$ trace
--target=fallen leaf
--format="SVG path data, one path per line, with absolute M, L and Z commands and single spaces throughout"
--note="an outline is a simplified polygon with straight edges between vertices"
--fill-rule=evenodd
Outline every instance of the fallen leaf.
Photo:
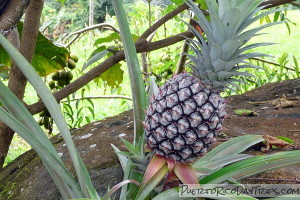
M 292 107 L 300 107 L 300 98 L 298 97 L 282 97 L 280 98 L 279 98 L 273 101 L 272 105 L 275 106 L 276 109 L 280 109 Z
M 261 150 L 261 151 L 265 152 L 270 150 L 270 147 L 274 146 L 273 145 L 277 147 L 282 148 L 283 148 L 290 144 L 289 143 L 279 138 L 267 135 L 263 135 L 261 136 L 265 139 L 266 145 L 266 147 L 262 147 Z
M 258 116 L 258 115 L 255 111 L 251 110 L 243 109 L 237 109 L 233 111 L 238 115 L 243 116 Z

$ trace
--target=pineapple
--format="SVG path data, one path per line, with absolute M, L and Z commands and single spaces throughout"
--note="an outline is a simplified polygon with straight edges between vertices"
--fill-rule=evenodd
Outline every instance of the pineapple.
M 220 93 L 229 86 L 237 86 L 233 83 L 238 80 L 233 78 L 236 76 L 252 76 L 249 73 L 237 71 L 243 68 L 258 68 L 246 62 L 245 59 L 254 57 L 267 56 L 259 53 L 245 53 L 245 51 L 259 46 L 268 45 L 272 43 L 260 43 L 244 46 L 252 37 L 256 36 L 258 31 L 271 25 L 269 24 L 249 30 L 245 30 L 250 25 L 262 17 L 274 11 L 269 11 L 256 15 L 264 7 L 259 7 L 262 0 L 217 0 L 206 0 L 210 17 L 210 21 L 208 21 L 200 9 L 191 1 L 186 2 L 195 15 L 198 19 L 197 23 L 206 35 L 207 40 L 204 40 L 203 35 L 195 28 L 187 24 L 197 39 L 188 39 L 193 54 L 187 56 L 192 64 L 189 65 L 193 73 L 184 73 L 174 76 L 164 85 L 159 88 L 159 93 L 151 97 L 149 106 L 146 112 L 146 118 L 144 124 L 146 136 L 146 141 L 149 147 L 158 155 L 175 162 L 190 163 L 206 152 L 215 140 L 215 136 L 222 130 L 222 124 L 226 115 L 225 109 L 226 105 L 224 98 L 220 97 Z

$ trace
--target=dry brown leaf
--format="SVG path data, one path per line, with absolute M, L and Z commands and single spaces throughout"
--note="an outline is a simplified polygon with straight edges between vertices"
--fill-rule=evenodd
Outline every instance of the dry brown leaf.
M 300 107 L 300 98 L 298 97 L 281 97 L 283 98 L 279 98 L 273 101 L 272 104 L 277 109 L 279 109 L 291 107 Z
M 280 139 L 279 138 L 267 135 L 263 135 L 261 136 L 265 139 L 266 143 L 266 147 L 262 147 L 261 150 L 262 151 L 264 152 L 269 151 L 269 150 L 272 146 L 273 145 L 277 147 L 282 148 L 283 148 L 290 144 L 289 143 Z

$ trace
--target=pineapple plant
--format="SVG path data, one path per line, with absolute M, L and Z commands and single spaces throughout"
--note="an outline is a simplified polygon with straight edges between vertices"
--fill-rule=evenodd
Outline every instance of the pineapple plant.
M 274 24 L 267 24 L 260 27 L 248 30 L 249 25 L 266 15 L 275 11 L 265 11 L 258 15 L 255 15 L 264 8 L 260 6 L 263 0 L 206 0 L 210 17 L 209 21 L 201 10 L 191 1 L 186 2 L 197 19 L 196 24 L 197 28 L 187 24 L 195 36 L 195 39 L 188 39 L 190 47 L 193 53 L 188 55 L 190 62 L 191 73 L 184 73 L 174 76 L 164 85 L 159 88 L 159 92 L 151 97 L 149 106 L 146 112 L 146 118 L 144 122 L 144 127 L 146 135 L 146 143 L 152 149 L 156 155 L 176 163 L 190 163 L 194 161 L 206 152 L 215 140 L 215 136 L 222 130 L 222 125 L 226 114 L 225 110 L 226 104 L 225 100 L 219 95 L 226 88 L 232 89 L 237 85 L 233 82 L 239 81 L 236 76 L 253 76 L 246 72 L 241 72 L 240 69 L 257 67 L 246 62 L 246 59 L 263 56 L 268 56 L 260 53 L 248 53 L 244 51 L 260 46 L 269 45 L 273 43 L 258 43 L 249 45 L 245 45 L 252 37 L 257 36 L 258 31 Z M 207 36 L 205 41 L 201 30 L 199 31 L 199 26 Z

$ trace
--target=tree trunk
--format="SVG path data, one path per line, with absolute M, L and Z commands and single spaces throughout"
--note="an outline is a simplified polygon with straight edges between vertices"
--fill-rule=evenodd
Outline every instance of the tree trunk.
M 25 19 L 22 33 L 22 37 L 20 45 L 14 44 L 17 48 L 19 46 L 20 51 L 26 59 L 31 63 L 35 49 L 39 27 L 40 19 L 43 7 L 44 0 L 35 0 L 30 3 L 26 11 Z M 23 99 L 25 91 L 27 80 L 19 69 L 13 64 L 10 71 L 9 76 L 9 81 L 8 86 L 11 91 L 21 100 Z M 6 158 L 14 133 L 13 131 L 3 124 L 1 122 L 0 127 L 0 168 L 3 166 L 5 158 Z M 16 43 L 19 39 L 15 32 L 13 38 L 9 41 Z
M 89 0 L 89 26 L 95 25 L 94 24 L 94 0 Z
M 3 165 L 9 149 L 9 146 L 13 137 L 14 133 L 9 127 L 4 124 L 5 123 L 0 122 L 0 169 L 1 169 Z M 10 32 L 7 37 L 8 40 L 17 48 L 21 47 L 20 46 L 20 43 L 18 31 L 15 29 L 11 31 Z

